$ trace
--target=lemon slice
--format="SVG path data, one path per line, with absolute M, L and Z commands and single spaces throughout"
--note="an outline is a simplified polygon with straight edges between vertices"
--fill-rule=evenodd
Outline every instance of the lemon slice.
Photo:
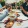
M 19 26 L 22 24 L 18 23 L 15 25 Z

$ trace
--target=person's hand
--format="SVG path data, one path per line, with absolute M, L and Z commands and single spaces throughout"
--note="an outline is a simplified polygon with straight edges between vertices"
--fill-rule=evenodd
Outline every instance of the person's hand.
M 18 7 L 19 6 L 16 6 L 16 10 Z
M 21 5 L 20 8 L 21 9 L 23 10 L 23 7 Z
M 25 12 L 26 15 L 28 15 L 28 12 Z
M 6 8 L 6 6 L 1 7 L 4 8 Z
M 27 16 L 27 12 L 25 11 L 24 12 Z
M 0 12 L 4 10 L 2 9 L 0 9 Z
M 20 7 L 25 14 L 28 15 L 28 13 L 21 5 Z
M 28 11 L 27 14 L 28 16 Z

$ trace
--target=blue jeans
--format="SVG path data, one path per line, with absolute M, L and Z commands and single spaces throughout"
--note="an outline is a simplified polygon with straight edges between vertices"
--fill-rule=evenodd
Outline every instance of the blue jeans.
M 0 21 L 1 21 L 8 15 L 8 11 L 9 10 L 5 9 L 3 14 L 2 12 L 0 15 Z
M 7 13 L 2 13 L 4 14 L 0 14 L 0 21 L 1 21 L 9 14 Z

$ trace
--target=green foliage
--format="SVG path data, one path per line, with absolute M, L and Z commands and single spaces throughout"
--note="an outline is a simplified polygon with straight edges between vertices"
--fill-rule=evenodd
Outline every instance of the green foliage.
M 4 2 L 4 0 L 1 1 Z
M 20 0 L 17 4 L 17 6 L 19 6 L 24 2 L 21 1 Z

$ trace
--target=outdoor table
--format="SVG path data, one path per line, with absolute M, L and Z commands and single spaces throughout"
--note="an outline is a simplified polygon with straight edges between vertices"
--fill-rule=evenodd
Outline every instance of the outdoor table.
M 17 22 L 14 23 L 14 25 L 12 26 L 12 28 L 25 28 L 25 27 L 28 27 L 28 20 L 27 21 L 23 21 L 20 26 L 16 26 L 16 24 Z M 15 11 L 19 11 L 19 13 L 18 14 L 21 15 L 18 18 L 22 19 L 22 20 L 25 20 L 28 19 L 28 17 L 25 16 L 22 14 L 21 10 L 15 10 Z M 2 21 L 3 22 L 8 19 L 8 16 L 6 16 Z M 2 28 L 4 28 L 4 27 L 2 27 L 2 23 L 1 26 Z M 14 11 L 14 10 L 13 10 Z

